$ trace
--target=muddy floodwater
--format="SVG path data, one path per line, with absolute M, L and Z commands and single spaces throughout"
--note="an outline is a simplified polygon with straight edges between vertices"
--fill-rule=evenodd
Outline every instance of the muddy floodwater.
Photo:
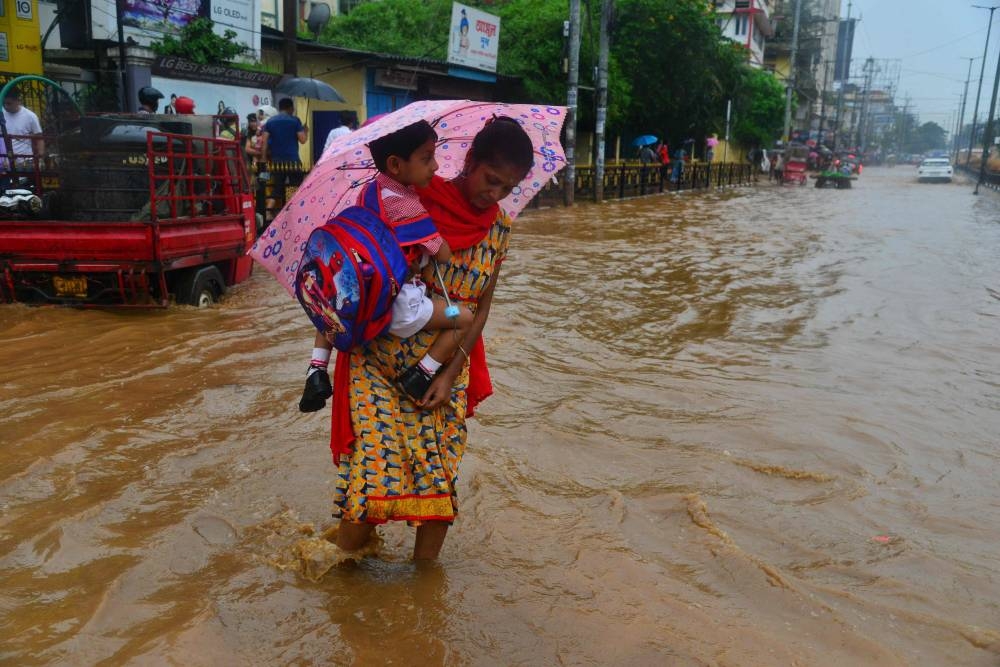
M 869 169 L 850 191 L 761 186 L 533 212 L 519 218 L 486 334 L 497 393 L 480 408 L 459 480 L 460 514 L 436 565 L 416 567 L 409 559 L 413 532 L 403 524 L 381 528 L 377 553 L 356 565 L 323 563 L 333 487 L 328 412 L 304 416 L 296 410 L 313 337 L 301 310 L 264 271 L 230 293 L 219 307 L 134 313 L 0 306 L 0 663 L 12 665 L 1000 665 L 1000 196 L 973 197 L 965 184 L 918 185 L 913 168 Z

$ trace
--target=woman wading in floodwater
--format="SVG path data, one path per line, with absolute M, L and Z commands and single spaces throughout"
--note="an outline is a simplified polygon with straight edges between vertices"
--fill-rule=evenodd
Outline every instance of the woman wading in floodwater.
M 517 122 L 503 116 L 487 124 L 474 138 L 462 174 L 450 182 L 435 176 L 430 186 L 418 192 L 422 202 L 455 255 L 440 268 L 451 299 L 475 310 L 474 322 L 460 344 L 460 350 L 438 371 L 418 406 L 396 384 L 397 377 L 423 357 L 436 335 L 453 335 L 450 331 L 433 332 L 421 331 L 406 339 L 386 334 L 339 357 L 334 380 L 334 450 L 339 462 L 334 504 L 341 519 L 336 541 L 339 548 L 352 552 L 366 545 L 376 524 L 404 520 L 417 528 L 413 559 L 436 559 L 458 510 L 456 482 L 467 439 L 466 416 L 471 416 L 476 404 L 492 393 L 480 335 L 487 320 L 501 264 L 507 252 L 511 220 L 498 204 L 526 176 L 533 163 L 532 141 Z M 441 290 L 431 267 L 425 267 L 424 281 L 434 289 Z

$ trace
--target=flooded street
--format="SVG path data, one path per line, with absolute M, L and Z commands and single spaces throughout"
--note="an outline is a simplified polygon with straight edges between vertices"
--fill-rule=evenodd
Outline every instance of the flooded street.
M 113 312 L 1 307 L 0 329 L 0 663 L 14 665 L 182 664 L 187 665 L 996 665 L 1000 660 L 1000 335 L 1000 196 L 973 197 L 966 185 L 920 185 L 912 168 L 867 169 L 852 191 L 760 187 L 665 196 L 529 213 L 518 220 L 486 336 L 496 391 L 473 421 L 459 486 L 461 512 L 436 566 L 416 567 L 409 560 L 413 531 L 399 524 L 382 528 L 378 557 L 334 568 L 316 582 L 295 570 L 332 521 L 333 468 L 328 447 L 329 412 L 303 416 L 296 410 L 313 337 L 304 313 L 263 270 L 212 309 L 173 308 L 163 312 Z

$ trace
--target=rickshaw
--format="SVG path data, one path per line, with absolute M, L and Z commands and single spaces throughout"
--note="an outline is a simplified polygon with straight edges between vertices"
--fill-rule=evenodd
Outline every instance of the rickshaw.
M 793 145 L 788 146 L 784 156 L 784 162 L 783 183 L 797 182 L 800 186 L 806 184 L 807 178 L 807 166 L 810 149 L 805 145 Z

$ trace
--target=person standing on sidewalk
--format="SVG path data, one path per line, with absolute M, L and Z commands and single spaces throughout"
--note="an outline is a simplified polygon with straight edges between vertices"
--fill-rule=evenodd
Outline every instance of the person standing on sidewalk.
M 278 114 L 268 119 L 261 134 L 261 162 L 283 163 L 286 167 L 278 171 L 271 169 L 272 179 L 272 192 L 267 201 L 267 211 L 272 214 L 286 202 L 286 186 L 297 186 L 301 184 L 303 176 L 299 154 L 299 144 L 305 144 L 308 139 L 308 129 L 294 113 L 294 104 L 291 98 L 282 98 L 278 104 Z

